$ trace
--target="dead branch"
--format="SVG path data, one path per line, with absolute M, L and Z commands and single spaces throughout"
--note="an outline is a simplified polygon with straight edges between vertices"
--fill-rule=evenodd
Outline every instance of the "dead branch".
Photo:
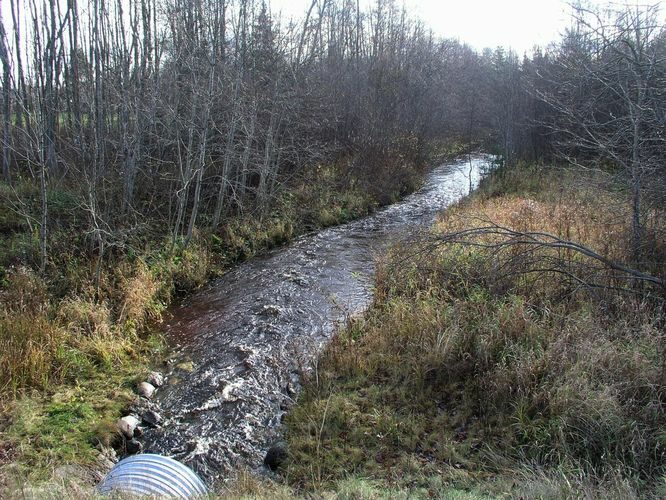
M 555 235 L 545 232 L 532 231 L 528 232 L 518 231 L 481 218 L 475 218 L 482 221 L 484 225 L 477 227 L 472 227 L 453 232 L 436 235 L 433 240 L 438 244 L 455 244 L 486 249 L 496 254 L 512 248 L 517 248 L 520 253 L 516 254 L 513 259 L 518 260 L 529 253 L 534 253 L 544 249 L 565 250 L 571 251 L 591 259 L 606 268 L 619 272 L 614 278 L 648 283 L 666 291 L 666 280 L 629 267 L 625 265 L 614 261 L 579 243 L 563 239 Z M 566 269 L 561 259 L 555 259 L 547 270 L 572 275 L 571 271 Z M 588 270 L 593 270 L 591 266 L 586 266 Z

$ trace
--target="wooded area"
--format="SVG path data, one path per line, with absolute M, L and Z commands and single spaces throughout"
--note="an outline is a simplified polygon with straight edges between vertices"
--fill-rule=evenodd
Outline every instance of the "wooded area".
M 378 180 L 400 175 L 400 156 L 422 161 L 430 140 L 444 137 L 466 143 L 493 146 L 509 164 L 521 159 L 546 160 L 558 152 L 573 163 L 614 168 L 631 185 L 634 213 L 635 260 L 641 259 L 643 202 L 663 202 L 665 179 L 664 157 L 665 69 L 666 40 L 655 9 L 630 9 L 601 16 L 582 10 L 560 44 L 521 58 L 501 49 L 480 54 L 458 41 L 437 39 L 420 21 L 415 21 L 392 0 L 380 0 L 365 12 L 355 0 L 313 0 L 302 22 L 290 23 L 272 17 L 264 2 L 255 0 L 150 0 L 11 2 L 12 19 L 0 23 L 0 60 L 2 64 L 2 150 L 3 200 L 38 238 L 38 248 L 24 248 L 22 260 L 44 271 L 52 261 L 51 243 L 73 227 L 80 236 L 78 249 L 103 261 L 110 248 L 124 253 L 130 240 L 151 230 L 152 238 L 169 235 L 172 246 L 189 242 L 196 228 L 216 231 L 227 215 L 242 212 L 268 214 L 281 185 L 309 169 L 347 155 L 356 177 Z M 59 220 L 49 207 L 67 202 L 71 220 Z
M 578 8 L 560 43 L 522 57 L 500 48 L 479 53 L 459 41 L 439 38 L 391 0 L 379 0 L 363 11 L 358 0 L 313 0 L 301 21 L 275 20 L 264 1 L 254 0 L 72 0 L 10 1 L 11 20 L 0 19 L 0 60 L 2 64 L 2 182 L 0 186 L 0 274 L 6 282 L 20 265 L 37 271 L 55 298 L 76 294 L 91 284 L 98 290 L 94 302 L 108 299 L 98 293 L 105 271 L 125 260 L 160 252 L 177 263 L 195 235 L 202 236 L 204 251 L 214 253 L 235 237 L 225 226 L 239 216 L 256 222 L 280 216 L 281 204 L 299 184 L 310 190 L 322 180 L 316 174 L 332 167 L 336 184 L 321 189 L 355 189 L 384 204 L 415 187 L 415 168 L 427 165 L 435 144 L 456 145 L 459 151 L 481 147 L 499 154 L 505 167 L 525 162 L 570 164 L 580 171 L 591 171 L 631 201 L 631 251 L 626 260 L 636 271 L 663 272 L 663 259 L 653 243 L 665 237 L 653 222 L 666 198 L 666 35 L 656 7 L 634 7 L 600 13 Z M 287 240 L 294 230 L 284 223 L 272 240 Z M 199 281 L 209 272 L 206 263 L 194 263 L 201 267 Z
M 12 30 L 0 32 L 3 72 L 3 196 L 31 228 L 39 229 L 39 255 L 28 259 L 43 271 L 49 266 L 51 244 L 63 222 L 53 219 L 49 208 L 59 196 L 71 197 L 76 230 L 85 236 L 87 252 L 102 259 L 111 248 L 124 250 L 128 240 L 152 226 L 160 235 L 170 234 L 172 246 L 188 243 L 197 227 L 215 231 L 227 215 L 243 212 L 267 214 L 281 185 L 304 171 L 351 154 L 358 176 L 390 176 L 397 172 L 382 172 L 398 153 L 413 157 L 422 155 L 427 141 L 446 132 L 447 126 L 470 135 L 478 117 L 452 116 L 452 110 L 466 110 L 465 102 L 477 104 L 476 96 L 465 90 L 478 72 L 482 60 L 470 49 L 454 42 L 441 42 L 391 2 L 381 1 L 373 11 L 361 12 L 357 1 L 313 1 L 302 24 L 282 24 L 272 18 L 263 1 L 186 1 L 132 0 L 78 2 L 53 0 L 43 3 L 12 1 Z M 38 192 L 39 206 L 31 200 Z

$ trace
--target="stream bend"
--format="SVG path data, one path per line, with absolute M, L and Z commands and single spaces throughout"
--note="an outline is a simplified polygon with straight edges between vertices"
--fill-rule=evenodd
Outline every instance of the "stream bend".
M 158 391 L 155 402 L 164 418 L 163 426 L 144 433 L 145 451 L 170 456 L 191 467 L 210 483 L 240 467 L 259 468 L 267 449 L 279 437 L 281 420 L 299 391 L 299 373 L 311 365 L 333 333 L 336 323 L 367 308 L 371 300 L 375 257 L 392 243 L 408 237 L 432 223 L 437 212 L 457 201 L 476 185 L 492 157 L 478 155 L 436 167 L 429 175 L 423 188 L 399 202 L 362 219 L 299 238 L 290 245 L 238 266 L 171 310 L 172 315 L 165 327 L 166 338 L 176 352 L 168 373 L 168 384 Z

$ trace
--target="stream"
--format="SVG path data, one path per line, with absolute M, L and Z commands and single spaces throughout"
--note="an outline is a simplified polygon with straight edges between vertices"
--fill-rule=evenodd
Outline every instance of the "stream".
M 143 437 L 145 451 L 170 456 L 191 467 L 210 484 L 239 468 L 259 469 L 269 446 L 280 437 L 280 422 L 299 392 L 300 373 L 309 370 L 341 321 L 366 309 L 372 300 L 375 258 L 392 243 L 412 237 L 429 226 L 438 212 L 468 194 L 471 185 L 475 187 L 490 160 L 489 156 L 477 155 L 439 166 L 431 171 L 422 189 L 399 202 L 362 219 L 305 236 L 264 256 L 241 264 L 173 308 L 165 327 L 165 335 L 174 352 L 167 371 L 167 384 L 156 392 L 155 402 L 165 422 L 158 428 L 147 430 Z

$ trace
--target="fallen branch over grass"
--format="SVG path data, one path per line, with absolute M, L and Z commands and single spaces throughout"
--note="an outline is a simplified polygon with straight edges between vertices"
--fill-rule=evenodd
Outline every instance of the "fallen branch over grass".
M 505 227 L 483 218 L 473 218 L 485 224 L 480 227 L 473 227 L 450 233 L 439 234 L 434 238 L 437 242 L 447 244 L 456 244 L 481 248 L 490 250 L 496 255 L 513 247 L 524 247 L 523 251 L 513 257 L 522 257 L 546 249 L 565 250 L 574 252 L 598 262 L 607 268 L 624 274 L 614 275 L 615 278 L 645 282 L 655 285 L 661 289 L 666 291 L 666 280 L 631 268 L 607 258 L 588 247 L 576 242 L 566 240 L 552 234 L 544 232 L 524 232 Z M 530 272 L 556 272 L 564 274 L 590 286 L 599 286 L 586 283 L 564 268 L 567 263 L 571 264 L 571 258 L 568 262 L 563 259 L 549 259 L 556 265 L 551 268 L 541 269 L 531 269 Z M 543 262 L 543 256 L 539 259 Z

